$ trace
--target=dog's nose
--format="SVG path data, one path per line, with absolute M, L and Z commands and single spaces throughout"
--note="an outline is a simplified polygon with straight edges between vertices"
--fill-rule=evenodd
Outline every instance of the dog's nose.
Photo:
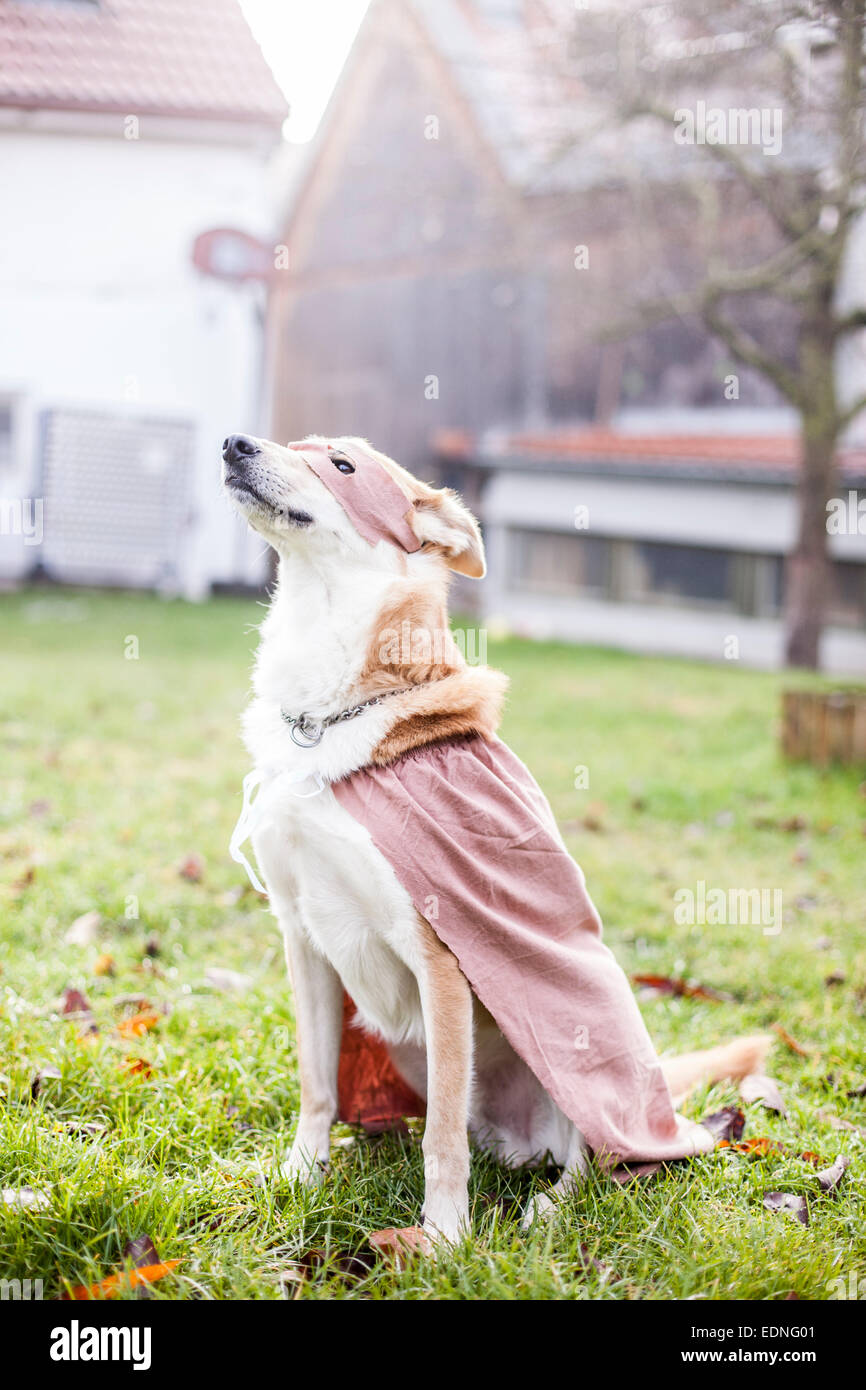
M 258 445 L 253 439 L 242 434 L 235 434 L 225 439 L 222 448 L 222 457 L 226 463 L 240 463 L 258 453 Z

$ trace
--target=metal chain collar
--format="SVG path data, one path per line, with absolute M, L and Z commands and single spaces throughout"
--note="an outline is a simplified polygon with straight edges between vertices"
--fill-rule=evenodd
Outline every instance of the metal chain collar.
M 317 720 L 308 712 L 302 712 L 297 715 L 290 715 L 281 707 L 280 712 L 282 719 L 289 725 L 291 737 L 297 746 L 304 748 L 316 747 L 322 740 L 325 730 L 335 724 L 357 717 L 367 709 L 377 705 L 387 698 L 406 693 L 417 687 L 410 686 L 387 691 L 335 714 Z

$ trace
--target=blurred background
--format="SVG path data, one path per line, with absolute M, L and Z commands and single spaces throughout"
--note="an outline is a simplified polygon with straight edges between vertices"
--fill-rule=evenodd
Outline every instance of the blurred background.
M 457 599 L 496 629 L 768 667 L 787 663 L 861 674 L 866 662 L 866 258 L 862 4 L 742 0 L 641 5 L 622 0 L 230 0 L 0 0 L 0 512 L 0 583 L 141 588 L 192 598 L 264 587 L 270 558 L 230 511 L 218 489 L 220 440 L 235 430 L 286 440 L 309 432 L 362 434 L 426 479 L 460 489 L 484 523 L 490 576 Z

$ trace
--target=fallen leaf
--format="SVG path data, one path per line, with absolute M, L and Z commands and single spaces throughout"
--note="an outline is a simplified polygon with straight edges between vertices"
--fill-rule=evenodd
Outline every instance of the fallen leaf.
M 743 1078 L 739 1084 L 740 1096 L 745 1103 L 760 1102 L 765 1109 L 776 1112 L 782 1115 L 786 1115 L 786 1107 L 778 1085 L 774 1078 L 762 1073 L 752 1073 Z
M 127 1018 L 120 1021 L 117 1025 L 117 1032 L 124 1037 L 139 1037 L 157 1027 L 162 1017 L 154 1008 L 148 1007 Z
M 75 1121 L 68 1121 L 57 1128 L 71 1137 L 88 1138 L 105 1137 L 108 1133 L 107 1128 L 93 1122 Z
M 29 866 L 25 871 L 23 875 L 11 883 L 11 892 L 16 896 L 22 895 L 28 887 L 32 885 L 35 879 L 36 870 L 33 866 Z
M 745 1127 L 745 1114 L 739 1107 L 729 1106 L 702 1118 L 700 1122 L 718 1140 L 739 1140 Z
M 63 994 L 62 1014 L 67 1020 L 79 1023 L 79 1034 L 83 1036 L 90 1034 L 97 1034 L 99 1030 L 91 1009 L 89 1002 L 82 992 L 73 988 L 67 988 Z
M 769 1138 L 765 1136 L 751 1138 L 740 1142 L 734 1142 L 724 1139 L 719 1142 L 716 1147 L 721 1149 L 728 1148 L 739 1153 L 762 1156 L 772 1153 L 786 1153 L 785 1146 L 778 1141 Z
M 112 1008 L 116 1010 L 124 1010 L 128 1016 L 151 1007 L 148 997 L 143 994 L 133 993 L 126 993 L 114 997 L 111 1001 Z
M 181 1260 L 173 1260 L 149 1265 L 141 1266 L 113 1274 L 98 1282 L 89 1286 L 76 1286 L 63 1295 L 63 1299 L 79 1301 L 114 1297 L 117 1293 L 126 1289 L 138 1289 L 164 1278 L 180 1264 Z
M 196 883 L 202 880 L 204 869 L 204 862 L 201 856 L 193 852 L 185 858 L 178 868 L 179 875 L 183 878 L 190 882 Z
M 46 1066 L 41 1068 L 36 1072 L 31 1080 L 30 1086 L 31 1098 L 34 1102 L 38 1098 L 42 1090 L 43 1083 L 48 1080 L 61 1079 L 61 1072 L 56 1067 L 50 1066 Z
M 839 1155 L 831 1166 L 819 1172 L 816 1176 L 820 1188 L 826 1192 L 834 1191 L 841 1181 L 850 1162 L 849 1158 L 845 1155 Z
M 866 1096 L 866 1079 L 846 1092 L 847 1098 L 858 1098 Z
M 64 938 L 65 944 L 84 946 L 90 945 L 95 941 L 103 921 L 101 913 L 95 910 L 91 910 L 76 918 L 66 932 Z
M 661 994 L 670 994 L 685 997 L 699 998 L 716 1002 L 726 1000 L 730 1001 L 731 997 L 710 988 L 681 979 L 675 979 L 654 974 L 639 973 L 632 976 L 634 983 Z
M 761 1157 L 771 1154 L 787 1155 L 793 1153 L 788 1146 L 780 1142 L 764 1136 L 760 1136 L 737 1142 L 733 1142 L 723 1139 L 717 1143 L 716 1149 L 729 1149 L 734 1152 Z M 815 1165 L 822 1161 L 819 1155 L 811 1151 L 803 1151 L 792 1155 Z
M 107 953 L 102 953 L 97 958 L 93 967 L 93 975 L 100 976 L 115 975 L 115 962 L 113 956 Z
M 232 993 L 240 993 L 249 989 L 253 983 L 253 979 L 248 975 L 228 969 L 219 967 L 207 967 L 204 972 L 207 982 L 214 988 L 221 992 Z
M 399 1271 L 405 1269 L 412 1257 L 418 1254 L 431 1255 L 432 1246 L 429 1238 L 421 1227 L 413 1226 L 406 1228 L 388 1228 L 371 1234 L 368 1239 L 372 1248 Z
M 648 1162 L 644 1163 L 621 1164 L 609 1170 L 608 1175 L 618 1183 L 624 1186 L 634 1181 L 646 1181 L 658 1175 L 663 1169 L 664 1165 L 660 1162 Z
M 372 1251 L 362 1251 L 355 1253 L 342 1250 L 327 1250 L 313 1247 L 302 1255 L 295 1266 L 301 1277 L 324 1270 L 349 1279 L 364 1279 L 376 1265 L 376 1257 Z
M 826 987 L 831 987 L 845 983 L 847 977 L 842 970 L 836 970 L 825 977 L 824 983 Z
M 123 1251 L 123 1259 L 125 1264 L 131 1264 L 135 1270 L 154 1269 L 162 1263 L 151 1238 L 145 1233 L 127 1243 Z M 152 1298 L 150 1280 L 138 1286 L 136 1295 L 137 1299 L 147 1299 Z
M 772 1027 L 789 1049 L 801 1056 L 809 1056 L 813 1049 L 805 1047 L 796 1041 L 779 1023 L 774 1023 Z
M 149 1062 L 142 1058 L 129 1057 L 123 1060 L 122 1065 L 129 1075 L 139 1075 L 145 1077 L 149 1077 L 153 1071 L 153 1067 Z
M 844 1129 L 851 1130 L 853 1134 L 858 1134 L 866 1139 L 866 1126 L 860 1125 L 853 1125 L 852 1120 L 844 1120 L 841 1115 L 835 1115 L 830 1111 L 818 1111 L 817 1118 L 822 1119 L 826 1125 L 831 1125 L 835 1129 Z
M 36 1191 L 30 1185 L 19 1188 L 2 1188 L 2 1202 L 4 1206 L 24 1210 L 42 1211 L 50 1206 L 50 1195 L 45 1192 Z
M 768 1210 L 788 1213 L 805 1226 L 809 1224 L 808 1205 L 804 1196 L 780 1192 L 769 1192 L 764 1195 L 763 1204 Z
M 579 1258 L 581 1263 L 585 1269 L 593 1268 L 598 1274 L 603 1281 L 618 1278 L 612 1268 L 590 1254 L 588 1247 L 584 1244 L 579 1245 Z
M 143 949 L 146 956 L 152 958 L 159 956 L 161 948 L 159 940 L 152 936 L 145 941 Z

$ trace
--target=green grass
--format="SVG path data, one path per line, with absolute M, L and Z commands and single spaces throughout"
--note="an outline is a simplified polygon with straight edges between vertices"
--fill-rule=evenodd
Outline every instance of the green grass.
M 776 749 L 781 676 L 515 640 L 490 643 L 489 658 L 512 676 L 504 734 L 545 786 L 606 923 L 606 936 L 626 970 L 690 976 L 734 996 L 731 1003 L 660 997 L 642 1005 L 659 1049 L 690 1049 L 779 1022 L 809 1051 L 800 1057 L 779 1041 L 770 1064 L 789 1100 L 786 1119 L 749 1106 L 747 1133 L 784 1140 L 792 1154 L 755 1159 L 719 1152 L 672 1169 L 653 1183 L 625 1190 L 599 1176 L 565 1204 L 548 1228 L 520 1234 L 519 1207 L 545 1175 L 505 1172 L 478 1155 L 473 1163 L 473 1237 L 447 1261 L 347 1278 L 338 1256 L 363 1249 L 369 1231 L 417 1221 L 423 1185 L 419 1135 L 355 1140 L 336 1150 L 332 1172 L 318 1192 L 300 1194 L 268 1172 L 291 1138 L 298 1102 L 292 1011 L 276 926 L 226 853 L 246 763 L 237 730 L 261 608 L 231 599 L 195 607 L 148 597 L 40 592 L 4 598 L 0 610 L 3 662 L 0 845 L 0 1161 L 3 1187 L 29 1184 L 50 1196 L 46 1211 L 0 1210 L 0 1278 L 42 1278 L 46 1298 L 112 1273 L 129 1238 L 149 1233 L 163 1259 L 183 1263 L 153 1290 L 155 1298 L 280 1298 L 280 1278 L 311 1247 L 329 1251 L 328 1263 L 288 1291 L 299 1298 L 622 1299 L 827 1297 L 830 1279 L 866 1276 L 863 1136 L 832 1128 L 826 1112 L 866 1127 L 866 1099 L 845 1097 L 864 1076 L 866 806 L 855 773 L 784 766 Z M 755 926 L 675 925 L 673 894 L 702 878 L 711 886 L 781 888 L 785 927 L 774 937 Z M 136 1041 L 116 1038 L 117 996 L 138 993 L 170 1010 L 158 1028 Z M 56 1004 L 69 985 L 86 990 L 101 1029 L 97 1039 L 83 1044 Z M 820 1195 L 802 1150 L 850 1155 L 851 1165 L 837 1196 Z M 811 1225 L 764 1210 L 761 1195 L 775 1188 L 810 1194 Z M 106 919 L 98 945 L 64 945 L 66 927 L 90 908 Z M 207 966 L 229 967 L 254 977 L 244 995 L 218 995 L 205 981 Z M 733 1087 L 693 1095 L 686 1109 L 695 1117 L 737 1099 Z M 177 866 L 191 853 L 205 860 L 200 882 L 183 880 Z M 30 1078 L 46 1065 L 61 1071 L 31 1103 Z M 150 1077 L 129 1077 L 121 1063 L 132 1055 L 151 1062 Z M 114 977 L 93 973 L 100 951 L 115 957 Z M 583 1269 L 581 1243 L 613 1273 Z M 66 1126 L 98 1124 L 106 1133 L 88 1138 Z M 575 766 L 588 768 L 589 788 L 574 789 Z M 124 640 L 135 635 L 140 659 L 124 659 Z

